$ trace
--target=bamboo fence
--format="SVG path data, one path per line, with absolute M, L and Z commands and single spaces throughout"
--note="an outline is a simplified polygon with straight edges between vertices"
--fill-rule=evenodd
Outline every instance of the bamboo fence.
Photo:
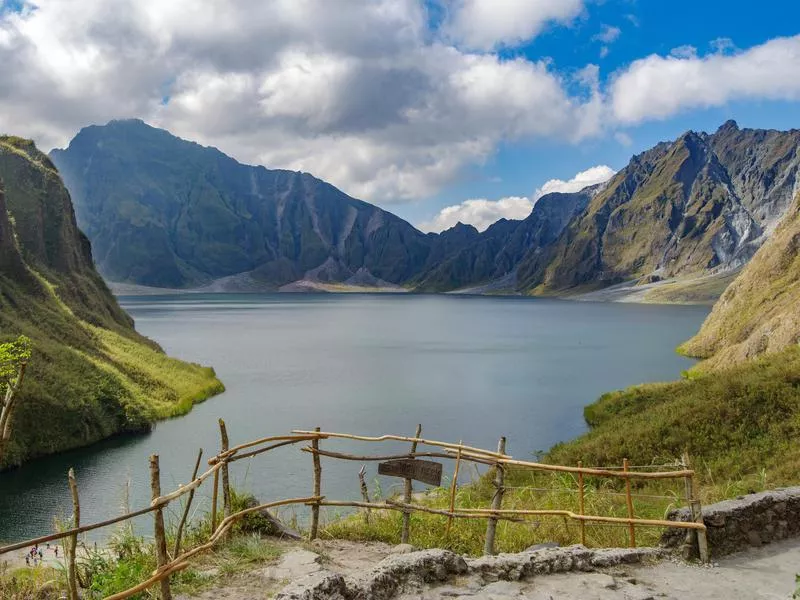
M 447 517 L 448 531 L 453 519 L 483 519 L 487 521 L 484 554 L 494 554 L 497 523 L 502 520 L 519 521 L 529 517 L 552 516 L 579 521 L 582 544 L 586 542 L 585 523 L 625 526 L 629 529 L 629 546 L 635 547 L 635 527 L 655 527 L 683 529 L 696 540 L 701 560 L 707 563 L 709 554 L 700 501 L 696 496 L 695 474 L 689 465 L 688 456 L 684 455 L 676 471 L 634 471 L 625 458 L 621 468 L 552 465 L 515 459 L 505 453 L 506 439 L 501 438 L 496 452 L 473 447 L 421 438 L 421 424 L 413 437 L 390 435 L 374 437 L 332 432 L 297 430 L 288 435 L 272 436 L 230 447 L 226 423 L 219 419 L 221 451 L 207 461 L 209 468 L 198 476 L 202 450 L 198 454 L 191 481 L 168 494 L 162 494 L 158 455 L 150 456 L 151 501 L 149 506 L 95 524 L 81 525 L 78 489 L 74 473 L 70 468 L 69 482 L 73 503 L 73 528 L 0 547 L 0 555 L 54 540 L 67 539 L 67 556 L 68 592 L 70 599 L 78 598 L 75 549 L 80 534 L 106 527 L 153 512 L 157 568 L 148 579 L 125 591 L 109 596 L 107 600 L 124 600 L 158 583 L 162 600 L 171 600 L 170 577 L 188 567 L 193 557 L 212 548 L 224 538 L 236 521 L 251 513 L 289 505 L 306 505 L 311 507 L 310 539 L 315 539 L 319 532 L 319 512 L 321 507 L 346 507 L 400 512 L 403 516 L 401 539 L 406 543 L 410 538 L 410 515 L 415 511 Z M 352 461 L 414 460 L 423 457 L 455 460 L 455 466 L 449 492 L 449 509 L 440 509 L 413 503 L 412 479 L 405 477 L 402 500 L 370 501 L 362 481 L 362 501 L 327 499 L 322 493 L 322 457 Z M 235 461 L 260 455 L 277 448 L 309 441 L 302 451 L 312 454 L 313 484 L 311 496 L 278 500 L 233 512 L 228 465 Z M 578 477 L 579 510 L 502 509 L 505 490 L 505 472 L 508 466 L 535 471 L 571 473 Z M 634 513 L 631 486 L 632 479 L 683 479 L 686 500 L 691 510 L 692 520 L 687 522 L 636 518 Z M 495 491 L 490 508 L 464 508 L 455 506 L 459 471 L 462 461 L 492 466 L 495 470 L 494 480 Z M 627 517 L 620 517 L 585 514 L 585 476 L 624 480 Z M 196 491 L 208 478 L 213 478 L 211 513 L 211 533 L 205 543 L 181 552 L 182 532 Z M 404 454 L 382 455 L 356 455 L 320 449 L 320 441 L 335 439 L 380 443 L 388 441 L 411 443 L 410 451 Z M 189 495 L 178 527 L 172 554 L 168 549 L 163 514 L 169 504 L 185 495 Z M 222 486 L 223 510 L 222 519 L 217 523 L 220 486 Z M 418 451 L 418 445 L 433 447 L 439 451 Z

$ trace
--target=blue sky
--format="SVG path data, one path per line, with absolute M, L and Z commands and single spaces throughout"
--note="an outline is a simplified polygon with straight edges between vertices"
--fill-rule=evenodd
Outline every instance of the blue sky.
M 361 199 L 380 205 L 426 230 L 441 230 L 460 220 L 484 228 L 499 217 L 524 218 L 541 192 L 571 189 L 606 178 L 626 164 L 632 155 L 690 129 L 712 131 L 729 118 L 743 127 L 789 129 L 800 125 L 800 2 L 765 0 L 755 6 L 741 2 L 669 0 L 264 0 L 254 3 L 209 0 L 0 0 L 0 130 L 33 138 L 42 148 L 64 147 L 81 127 L 120 118 L 139 118 L 188 139 L 215 146 L 243 162 L 310 172 Z
M 800 34 L 800 2 L 769 0 L 760 3 L 756 11 L 750 2 L 707 0 L 701 2 L 686 0 L 609 0 L 588 3 L 582 15 L 568 26 L 552 24 L 537 38 L 519 47 L 501 49 L 500 53 L 505 59 L 521 56 L 533 61 L 548 57 L 559 73 L 575 72 L 590 63 L 599 65 L 602 79 L 609 79 L 632 62 L 652 54 L 667 56 L 675 48 L 692 45 L 700 55 L 715 52 L 722 45 L 731 44 L 730 53 L 764 43 L 773 38 Z M 518 141 L 501 144 L 485 164 L 476 165 L 429 203 L 417 203 L 396 207 L 396 212 L 414 224 L 429 219 L 432 208 L 457 204 L 468 198 L 495 198 L 530 195 L 550 179 L 568 180 L 577 173 L 593 165 L 606 164 L 616 170 L 623 168 L 632 156 L 662 141 L 674 139 L 687 130 L 712 132 L 728 119 L 735 119 L 740 127 L 785 129 L 800 128 L 800 101 L 753 100 L 733 101 L 717 107 L 689 109 L 671 117 L 647 122 L 621 129 L 630 139 L 630 145 L 622 144 L 609 134 L 575 143 L 554 140 Z M 603 43 L 598 37 L 607 27 L 619 28 L 618 37 L 611 43 Z

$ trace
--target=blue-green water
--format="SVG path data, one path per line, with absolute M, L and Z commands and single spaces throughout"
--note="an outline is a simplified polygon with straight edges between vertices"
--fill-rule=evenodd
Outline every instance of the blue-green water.
M 242 295 L 220 294 L 124 298 L 123 305 L 135 317 L 138 330 L 159 342 L 171 355 L 214 366 L 228 392 L 196 407 L 189 415 L 159 424 L 151 434 L 110 440 L 101 444 L 33 462 L 23 468 L 0 475 L 0 539 L 13 540 L 50 532 L 53 515 L 68 514 L 70 504 L 66 480 L 67 468 L 75 467 L 81 492 L 83 523 L 118 515 L 128 480 L 131 509 L 145 506 L 149 498 L 148 455 L 160 454 L 164 491 L 188 479 L 199 446 L 210 456 L 218 447 L 217 417 L 225 418 L 233 444 L 304 427 L 380 436 L 385 433 L 413 434 L 416 424 L 423 423 L 425 437 L 494 449 L 501 434 L 508 437 L 508 451 L 520 458 L 586 431 L 581 409 L 606 391 L 641 382 L 674 379 L 692 362 L 675 354 L 673 348 L 696 331 L 709 310 L 704 307 L 655 306 L 494 297 L 366 295 Z M 311 457 L 294 446 L 236 465 L 234 480 L 264 500 L 311 495 Z M 323 493 L 332 498 L 357 498 L 359 464 L 323 459 Z M 383 454 L 404 447 L 400 446 L 323 441 L 323 448 Z

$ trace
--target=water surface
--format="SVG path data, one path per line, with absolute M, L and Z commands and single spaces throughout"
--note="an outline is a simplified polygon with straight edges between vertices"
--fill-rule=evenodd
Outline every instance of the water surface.
M 130 481 L 129 506 L 144 507 L 149 499 L 148 455 L 160 454 L 164 491 L 188 479 L 199 447 L 204 447 L 207 457 L 218 449 L 217 417 L 225 418 L 233 444 L 302 427 L 376 435 L 391 433 L 412 435 L 417 423 L 423 423 L 425 437 L 494 449 L 501 434 L 508 437 L 508 451 L 521 459 L 586 431 L 581 409 L 604 392 L 640 382 L 676 379 L 692 362 L 675 354 L 673 349 L 697 330 L 709 310 L 705 307 L 632 305 L 495 297 L 362 295 L 194 295 L 122 298 L 139 331 L 156 340 L 173 356 L 214 366 L 228 391 L 196 407 L 189 415 L 158 424 L 151 434 L 116 438 L 94 446 L 35 461 L 17 470 L 0 475 L 0 539 L 18 539 L 50 532 L 53 515 L 70 513 L 65 471 L 74 466 L 80 484 L 83 522 L 98 521 L 118 514 Z M 290 447 L 257 459 L 236 463 L 234 481 L 266 500 L 311 495 L 311 456 Z M 323 459 L 323 493 L 334 499 L 358 497 L 358 464 Z M 404 446 L 323 441 L 323 448 L 383 454 Z

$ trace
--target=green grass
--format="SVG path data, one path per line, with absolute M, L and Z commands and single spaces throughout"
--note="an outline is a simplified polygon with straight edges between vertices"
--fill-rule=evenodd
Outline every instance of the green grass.
M 194 558 L 190 567 L 171 576 L 171 586 L 174 594 L 194 594 L 250 569 L 254 566 L 274 562 L 280 557 L 283 549 L 272 540 L 261 536 L 271 532 L 272 525 L 268 520 L 256 514 L 249 514 L 235 524 L 228 536 L 211 550 Z M 129 522 L 116 528 L 101 548 L 79 547 L 77 565 L 78 576 L 83 598 L 98 599 L 132 588 L 151 576 L 157 565 L 155 547 L 151 541 L 135 533 Z M 67 589 L 65 568 L 26 567 L 13 570 L 0 571 L 0 598 L 19 600 L 40 600 L 61 597 Z M 210 516 L 206 511 L 192 514 L 188 522 L 182 545 L 182 551 L 205 543 L 210 535 Z M 232 510 L 236 513 L 254 503 L 252 496 L 232 490 Z M 167 521 L 167 545 L 170 556 L 173 550 L 179 512 Z M 157 599 L 157 585 L 133 597 L 140 599 Z
M 13 419 L 12 435 L 5 458 L 5 466 L 17 465 L 31 458 L 91 443 L 118 433 L 147 430 L 155 420 L 184 414 L 196 403 L 224 390 L 213 370 L 167 357 L 158 346 L 131 330 L 102 328 L 79 319 L 59 298 L 55 290 L 40 277 L 32 279 L 33 290 L 0 276 L 0 342 L 14 339 L 19 335 L 25 335 L 32 340 L 32 356 Z
M 503 508 L 579 511 L 579 485 L 576 477 L 569 474 L 553 474 L 514 468 L 507 471 Z M 487 520 L 483 519 L 454 519 L 448 532 L 447 517 L 417 512 L 411 515 L 410 542 L 417 547 L 439 547 L 470 555 L 480 555 L 483 551 Z M 526 517 L 522 522 L 500 521 L 497 528 L 496 549 L 501 552 L 519 552 L 537 543 L 554 542 L 564 545 L 580 543 L 581 534 L 579 521 L 559 516 Z M 363 513 L 346 515 L 329 514 L 330 520 L 322 530 L 321 537 L 399 543 L 402 519 L 398 512 L 373 512 L 367 525 Z M 584 483 L 586 514 L 627 517 L 627 510 L 623 487 L 606 480 L 587 478 Z M 636 498 L 634 504 L 636 517 L 662 519 L 668 510 L 682 505 L 683 480 L 677 482 L 637 486 L 633 494 L 665 496 L 657 499 Z M 487 508 L 491 506 L 494 489 L 492 482 L 493 473 L 489 474 L 459 488 L 456 497 L 456 508 Z M 617 547 L 628 545 L 627 528 L 614 525 L 586 524 L 587 547 Z M 449 488 L 439 488 L 431 492 L 421 503 L 427 507 L 449 509 Z M 657 543 L 662 530 L 654 528 L 637 528 L 638 545 L 651 545 Z
M 607 394 L 585 409 L 585 417 L 591 428 L 590 432 L 573 441 L 557 445 L 549 453 L 548 460 L 568 464 L 582 460 L 586 463 L 615 464 L 624 456 L 640 463 L 674 458 L 686 450 L 692 458 L 708 501 L 730 495 L 735 490 L 749 491 L 768 486 L 796 483 L 800 466 L 800 446 L 795 442 L 800 431 L 800 347 L 796 347 L 720 371 L 692 373 L 690 378 L 670 383 L 642 385 Z

